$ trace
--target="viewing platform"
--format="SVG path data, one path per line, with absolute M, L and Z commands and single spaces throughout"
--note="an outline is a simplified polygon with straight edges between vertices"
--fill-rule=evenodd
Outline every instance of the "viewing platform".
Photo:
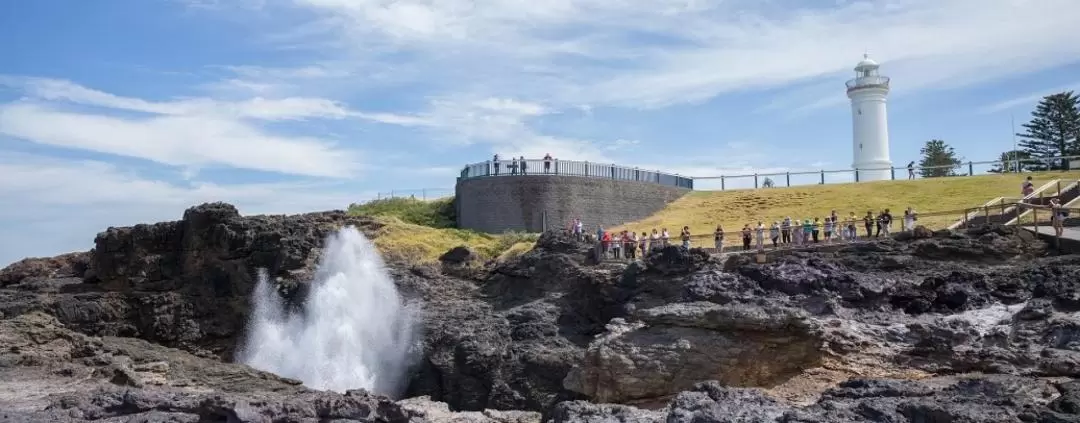
M 688 189 L 693 189 L 693 178 L 654 170 L 583 161 L 531 159 L 523 160 L 499 160 L 497 164 L 491 160 L 467 165 L 460 172 L 459 181 L 478 178 L 501 177 L 557 176 L 585 177 L 649 183 Z

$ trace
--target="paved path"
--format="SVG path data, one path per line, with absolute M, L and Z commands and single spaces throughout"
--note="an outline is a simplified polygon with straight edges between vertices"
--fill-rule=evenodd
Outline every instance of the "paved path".
M 1062 238 L 1070 239 L 1076 241 L 1080 241 L 1080 227 L 1065 227 L 1062 236 Z M 1053 226 L 1045 226 L 1041 225 L 1036 228 L 1031 226 L 1024 226 L 1025 229 L 1035 232 L 1041 235 L 1047 235 L 1052 236 L 1055 234 Z

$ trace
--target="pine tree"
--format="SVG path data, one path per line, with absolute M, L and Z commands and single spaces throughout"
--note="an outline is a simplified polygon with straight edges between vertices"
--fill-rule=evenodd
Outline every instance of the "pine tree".
M 942 140 L 934 139 L 927 142 L 924 147 L 919 150 L 922 157 L 919 163 L 919 171 L 921 176 L 925 178 L 934 177 L 953 176 L 957 176 L 956 169 L 961 165 L 961 161 L 956 155 L 954 149 Z
M 1071 91 L 1049 95 L 1043 98 L 1032 113 L 1031 121 L 1022 125 L 1028 131 L 1016 135 L 1024 138 L 1019 144 L 1022 149 L 1030 154 L 1032 158 L 1045 159 L 1075 155 L 1080 152 L 1080 97 Z M 1032 164 L 1032 170 L 1067 170 L 1069 165 L 1067 160 L 1044 160 Z
M 997 173 L 1013 173 L 1018 171 L 1022 172 L 1031 170 L 1030 154 L 1026 151 L 1020 150 L 1009 150 L 1001 153 L 997 164 L 988 172 Z

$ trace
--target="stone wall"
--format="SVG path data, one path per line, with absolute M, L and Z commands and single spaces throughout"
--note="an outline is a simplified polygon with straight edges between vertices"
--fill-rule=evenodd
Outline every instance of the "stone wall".
M 606 227 L 643 219 L 662 209 L 669 203 L 688 193 L 689 189 L 644 182 L 557 175 L 528 175 L 473 178 L 458 180 L 456 187 L 458 227 L 492 233 L 499 233 L 510 230 L 540 232 L 543 228 L 545 212 L 548 229 L 566 227 L 573 218 L 581 218 L 588 230 L 595 230 L 598 223 Z

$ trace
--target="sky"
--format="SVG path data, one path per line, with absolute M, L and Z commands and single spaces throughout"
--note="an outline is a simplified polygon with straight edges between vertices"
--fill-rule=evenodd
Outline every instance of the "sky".
M 927 139 L 944 139 L 966 160 L 991 160 L 1012 147 L 1012 120 L 1019 128 L 1041 96 L 1080 87 L 1080 44 L 1073 41 L 1080 2 L 1073 0 L 329 0 L 0 0 L 0 137 L 0 263 L 92 248 L 94 235 L 108 227 L 180 219 L 185 208 L 207 201 L 230 201 L 244 214 L 285 213 L 338 209 L 392 191 L 434 196 L 450 194 L 461 166 L 489 159 L 494 154 L 618 163 L 698 177 L 822 169 L 851 168 L 851 111 L 843 87 L 865 52 L 881 64 L 881 73 L 892 78 L 888 117 L 892 160 L 899 167 L 916 158 Z

